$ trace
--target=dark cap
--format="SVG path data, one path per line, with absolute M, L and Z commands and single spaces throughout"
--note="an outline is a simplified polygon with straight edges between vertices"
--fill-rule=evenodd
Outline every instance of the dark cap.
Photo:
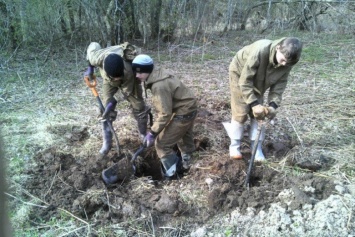
M 109 54 L 104 60 L 104 69 L 108 76 L 113 77 L 122 77 L 124 74 L 124 65 L 122 57 L 116 54 Z

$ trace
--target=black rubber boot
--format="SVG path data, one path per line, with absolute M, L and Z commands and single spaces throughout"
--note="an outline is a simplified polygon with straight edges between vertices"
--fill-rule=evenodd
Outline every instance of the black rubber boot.
M 133 111 L 134 118 L 136 119 L 138 127 L 138 131 L 142 142 L 146 134 L 147 130 L 148 119 L 150 110 L 150 108 L 144 108 L 146 109 L 142 111 L 134 110 Z
M 104 121 L 106 122 L 103 122 L 102 130 L 103 136 L 103 144 L 99 152 L 100 154 L 105 155 L 109 152 L 112 146 L 112 133 L 108 124 L 109 122 L 108 121 Z M 112 122 L 109 123 L 111 123 L 112 125 Z
M 182 163 L 182 169 L 187 170 L 190 168 L 191 164 L 191 154 L 189 153 L 181 153 Z
M 167 180 L 169 180 L 177 178 L 177 174 L 181 173 L 182 169 L 182 165 L 181 158 L 176 155 L 177 154 L 173 154 L 161 158 L 162 168 L 162 172 L 164 176 Z
M 118 180 L 118 165 L 117 163 L 102 171 L 102 178 L 107 185 L 109 184 L 113 184 L 117 182 Z

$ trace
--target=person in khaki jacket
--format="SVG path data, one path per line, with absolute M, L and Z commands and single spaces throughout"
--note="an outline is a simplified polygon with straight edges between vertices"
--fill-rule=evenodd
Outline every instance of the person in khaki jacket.
M 302 43 L 298 38 L 290 37 L 286 37 L 273 41 L 265 39 L 257 41 L 239 50 L 230 64 L 229 69 L 229 77 L 231 96 L 231 102 L 232 116 L 231 123 L 223 123 L 231 140 L 229 150 L 231 159 L 241 159 L 242 157 L 240 150 L 244 129 L 244 123 L 248 120 L 248 114 L 251 118 L 251 127 L 249 132 L 249 136 L 251 140 L 251 147 L 253 147 L 256 138 L 258 124 L 256 120 L 263 120 L 266 118 L 273 119 L 276 115 L 277 108 L 279 107 L 282 99 L 282 95 L 286 87 L 289 74 L 292 68 L 300 59 L 302 48 Z M 265 157 L 262 151 L 262 145 L 265 135 L 264 128 L 261 132 L 255 156 L 255 161 L 264 161 Z M 264 107 L 264 93 L 269 89 L 267 101 L 268 105 Z
M 105 155 L 110 151 L 112 144 L 112 133 L 108 124 L 115 120 L 117 113 L 115 109 L 117 101 L 114 97 L 116 93 L 120 90 L 123 96 L 130 104 L 132 108 L 134 116 L 138 124 L 138 131 L 142 140 L 146 134 L 148 118 L 150 109 L 145 104 L 142 94 L 142 88 L 139 81 L 134 78 L 131 64 L 133 59 L 136 55 L 135 47 L 126 42 L 127 43 L 109 47 L 103 49 L 97 42 L 91 42 L 87 49 L 87 59 L 89 63 L 88 69 L 83 75 L 91 77 L 94 73 L 94 67 L 98 67 L 103 80 L 103 86 L 102 90 L 103 98 L 103 104 L 105 105 L 106 109 L 104 113 L 108 115 L 108 119 L 104 120 L 102 127 L 103 135 L 103 145 L 99 152 L 100 154 Z
M 179 160 L 173 149 L 176 143 L 181 153 L 183 168 L 187 169 L 191 158 L 191 154 L 195 149 L 193 138 L 193 126 L 195 118 L 197 114 L 197 101 L 192 91 L 185 86 L 182 82 L 171 73 L 161 68 L 156 68 L 151 57 L 147 55 L 141 54 L 136 57 L 132 63 L 132 67 L 137 79 L 144 83 L 146 89 L 150 89 L 152 93 L 152 105 L 157 115 L 151 129 L 147 134 L 143 141 L 144 147 L 149 147 L 155 144 L 157 154 L 161 161 L 163 168 L 163 172 L 166 177 L 170 178 L 174 176 L 178 170 Z

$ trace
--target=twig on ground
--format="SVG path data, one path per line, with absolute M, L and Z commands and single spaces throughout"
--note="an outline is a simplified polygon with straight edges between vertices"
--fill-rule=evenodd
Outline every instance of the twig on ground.
M 58 172 L 56 171 L 53 178 L 49 188 L 45 194 L 44 194 L 43 198 L 45 198 L 50 191 L 55 181 L 55 179 L 57 175 Z
M 155 231 L 153 219 L 151 213 L 152 212 L 149 212 L 149 216 L 151 221 L 152 230 L 153 234 L 154 237 L 155 235 Z
M 6 192 L 5 193 L 6 195 L 15 199 L 23 203 L 24 204 L 37 207 L 43 208 L 47 208 L 49 206 L 44 206 L 35 204 L 30 202 L 26 202 L 17 197 L 14 196 Z
M 303 149 L 304 147 L 303 142 L 299 135 L 298 134 L 295 128 L 287 116 L 286 118 L 287 120 L 290 124 L 295 132 L 300 143 L 302 147 Z

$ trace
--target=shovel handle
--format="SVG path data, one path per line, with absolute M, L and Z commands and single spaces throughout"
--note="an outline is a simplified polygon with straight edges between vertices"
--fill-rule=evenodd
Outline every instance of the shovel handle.
M 264 126 L 264 122 L 262 121 L 258 121 L 258 125 L 256 137 L 253 144 L 251 157 L 250 159 L 248 168 L 245 183 L 245 185 L 248 189 L 249 188 L 249 184 L 250 178 L 252 171 L 254 163 L 255 157 L 256 152 L 259 141 L 260 142 L 259 140 L 261 132 Z
M 96 76 L 94 75 L 90 76 L 89 78 L 89 76 L 85 76 L 84 79 L 84 80 L 86 84 L 91 90 L 95 97 L 98 97 L 98 94 L 96 88 L 97 83 Z M 91 78 L 91 81 L 90 79 Z

